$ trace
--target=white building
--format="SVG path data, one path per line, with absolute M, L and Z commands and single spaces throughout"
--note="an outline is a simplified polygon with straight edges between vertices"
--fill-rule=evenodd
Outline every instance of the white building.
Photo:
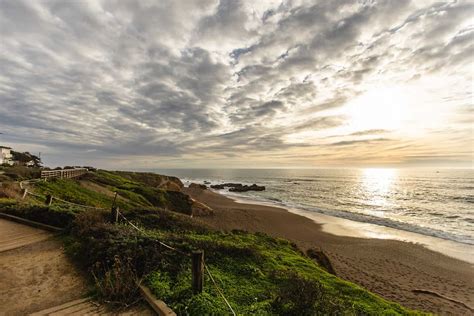
M 0 146 L 0 165 L 4 164 L 13 165 L 14 163 L 12 158 L 11 149 L 12 148 L 8 147 Z

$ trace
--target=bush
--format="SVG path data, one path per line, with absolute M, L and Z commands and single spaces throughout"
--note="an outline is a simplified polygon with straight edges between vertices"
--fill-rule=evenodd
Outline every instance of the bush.
M 17 201 L 14 199 L 8 198 L 4 198 L 0 197 L 0 210 L 5 207 L 9 207 L 13 206 L 17 204 Z
M 0 183 L 0 198 L 16 198 L 20 197 L 18 188 L 19 189 L 18 185 L 12 182 L 2 182 L 4 183 Z
M 5 213 L 39 222 L 45 224 L 57 227 L 64 228 L 69 228 L 73 221 L 75 217 L 77 210 L 72 209 L 56 208 L 58 207 L 37 206 L 33 205 L 29 206 L 23 205 L 18 205 L 4 206 L 0 205 L 0 209 Z
M 11 166 L 4 168 L 5 172 L 4 175 L 7 176 L 13 180 L 28 179 L 30 179 L 39 178 L 41 174 L 41 169 L 39 168 L 31 168 L 23 166 Z
M 99 298 L 106 300 L 117 305 L 129 304 L 134 303 L 137 299 L 139 291 L 139 280 L 135 272 L 130 259 L 122 259 L 118 256 L 115 256 L 113 265 L 110 269 L 104 268 L 99 262 L 94 266 L 93 273 L 95 284 Z
M 323 289 L 322 285 L 314 280 L 311 280 L 303 277 L 294 272 L 288 271 L 276 271 L 273 276 L 275 283 L 281 283 L 277 296 L 272 304 L 272 307 L 275 313 L 279 315 L 293 315 L 297 316 L 314 315 L 316 312 L 316 306 L 317 302 L 322 300 L 323 296 Z
M 155 295 L 162 300 L 166 300 L 169 296 L 170 297 L 172 292 L 171 289 L 172 284 L 171 283 L 171 278 L 166 273 L 159 271 L 153 271 L 148 277 L 148 281 L 149 279 L 148 285 L 152 287 Z
M 189 315 L 230 315 L 229 311 L 226 305 L 222 301 L 216 300 L 216 297 L 211 295 L 208 293 L 200 293 L 199 295 L 195 295 L 190 298 L 186 303 L 186 307 L 182 310 L 182 314 Z

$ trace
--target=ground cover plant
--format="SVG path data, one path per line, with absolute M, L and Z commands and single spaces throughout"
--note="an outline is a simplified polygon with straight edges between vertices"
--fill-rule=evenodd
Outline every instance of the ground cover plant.
M 140 227 L 141 233 L 125 222 L 115 225 L 107 223 L 107 214 L 81 214 L 76 221 L 67 248 L 69 253 L 95 276 L 96 280 L 113 279 L 109 284 L 115 283 L 114 291 L 98 293 L 113 300 L 133 302 L 136 286 L 122 292 L 120 284 L 114 282 L 122 278 L 126 280 L 142 280 L 156 296 L 164 300 L 180 315 L 227 315 L 230 311 L 210 279 L 206 276 L 204 293 L 192 295 L 191 282 L 191 261 L 189 257 L 163 247 L 156 240 L 163 241 L 186 253 L 199 249 L 204 250 L 207 264 L 218 284 L 237 313 L 243 315 L 327 315 L 331 314 L 352 315 L 378 315 L 417 314 L 394 303 L 389 302 L 353 284 L 342 280 L 320 268 L 313 260 L 299 251 L 294 244 L 282 239 L 276 239 L 263 234 L 254 234 L 238 231 L 227 233 L 213 231 L 183 215 L 159 210 L 137 210 L 128 212 L 124 215 Z

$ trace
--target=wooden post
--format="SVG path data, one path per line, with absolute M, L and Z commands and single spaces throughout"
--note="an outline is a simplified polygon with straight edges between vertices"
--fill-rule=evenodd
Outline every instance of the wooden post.
M 111 209 L 111 217 L 110 219 L 111 223 L 116 223 L 118 222 L 119 208 L 120 207 L 113 206 Z
M 28 191 L 26 188 L 21 191 L 23 191 L 22 194 L 23 192 L 22 199 L 25 199 L 28 193 Z
M 115 193 L 112 205 L 112 209 L 113 208 L 116 206 L 116 202 L 118 194 L 117 192 L 113 192 Z
M 111 209 L 111 217 L 110 219 L 112 223 L 117 223 L 118 221 L 118 217 L 119 209 L 116 205 L 117 193 L 116 191 L 115 193 Z
M 48 207 L 49 206 L 51 205 L 53 200 L 53 196 L 52 195 L 48 195 L 47 194 L 45 203 Z
M 202 293 L 203 289 L 204 264 L 204 253 L 201 249 L 197 251 L 193 251 L 192 254 L 192 285 L 193 293 L 196 294 Z

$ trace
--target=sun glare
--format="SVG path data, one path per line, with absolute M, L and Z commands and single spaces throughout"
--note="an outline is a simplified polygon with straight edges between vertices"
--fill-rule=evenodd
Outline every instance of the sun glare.
M 392 185 L 395 180 L 397 176 L 397 169 L 377 168 L 368 168 L 363 170 L 361 176 L 362 186 L 366 197 L 373 205 L 377 205 L 381 207 L 389 205 L 388 204 L 387 196 L 391 189 Z
M 410 105 L 412 102 L 403 89 L 399 88 L 382 88 L 371 90 L 358 97 L 348 104 L 347 111 L 350 118 L 349 128 L 352 130 L 363 130 L 378 129 L 397 130 L 402 128 L 404 124 L 410 117 Z

